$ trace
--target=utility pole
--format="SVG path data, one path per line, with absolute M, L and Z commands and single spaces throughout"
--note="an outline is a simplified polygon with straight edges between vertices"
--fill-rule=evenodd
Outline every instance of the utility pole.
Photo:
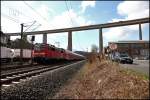
M 23 26 L 24 26 L 22 22 L 21 27 L 21 35 L 20 48 L 20 63 L 22 66 L 23 62 Z
M 32 36 L 31 41 L 32 42 L 31 49 L 31 65 L 33 65 L 33 51 L 34 47 L 33 43 L 35 39 L 35 36 Z

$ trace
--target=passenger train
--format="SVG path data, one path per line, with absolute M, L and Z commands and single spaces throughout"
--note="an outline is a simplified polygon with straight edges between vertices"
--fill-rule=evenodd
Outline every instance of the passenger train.
M 85 59 L 85 57 L 81 55 L 71 52 L 71 51 L 60 48 L 58 48 L 53 45 L 41 43 L 42 44 L 35 44 L 34 50 L 33 53 L 34 61 L 38 63 L 43 63 L 41 64 L 49 63 L 55 61 L 62 61 L 67 60 L 65 61 L 80 60 Z

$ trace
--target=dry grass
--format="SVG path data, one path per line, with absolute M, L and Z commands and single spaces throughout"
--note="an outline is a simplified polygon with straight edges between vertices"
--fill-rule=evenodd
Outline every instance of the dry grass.
M 128 72 L 128 71 L 120 69 L 120 68 L 117 63 L 113 63 L 107 60 L 100 59 L 95 56 L 96 55 L 92 56 L 90 54 L 89 61 L 78 73 L 75 77 L 74 79 L 69 80 L 69 84 L 63 87 L 53 98 L 56 99 L 101 99 L 105 98 L 118 99 L 116 98 L 123 99 L 144 99 L 149 98 L 149 80 L 146 80 L 139 75 L 133 74 Z

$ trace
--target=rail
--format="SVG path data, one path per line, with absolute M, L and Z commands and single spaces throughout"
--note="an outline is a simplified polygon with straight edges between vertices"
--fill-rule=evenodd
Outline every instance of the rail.
M 39 74 L 42 73 L 52 70 L 57 69 L 64 67 L 71 66 L 75 64 L 77 64 L 82 62 L 84 61 L 77 61 L 79 62 L 72 63 L 66 64 L 68 65 L 65 64 L 51 67 L 47 66 L 42 68 L 39 68 L 31 70 L 22 71 L 8 74 L 2 75 L 1 76 L 1 85 L 5 84 L 9 84 L 13 81 L 17 81 L 21 79 L 25 79 L 23 78 L 34 76 Z

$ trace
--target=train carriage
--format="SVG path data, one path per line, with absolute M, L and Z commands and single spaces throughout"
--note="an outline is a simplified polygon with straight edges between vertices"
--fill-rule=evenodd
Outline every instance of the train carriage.
M 29 62 L 27 61 L 31 60 L 31 54 L 32 50 L 28 49 L 23 49 L 23 56 L 22 60 L 25 62 Z M 18 49 L 12 49 L 14 53 L 13 60 L 14 62 L 19 61 L 20 61 L 21 56 L 20 55 L 20 51 L 22 50 Z

